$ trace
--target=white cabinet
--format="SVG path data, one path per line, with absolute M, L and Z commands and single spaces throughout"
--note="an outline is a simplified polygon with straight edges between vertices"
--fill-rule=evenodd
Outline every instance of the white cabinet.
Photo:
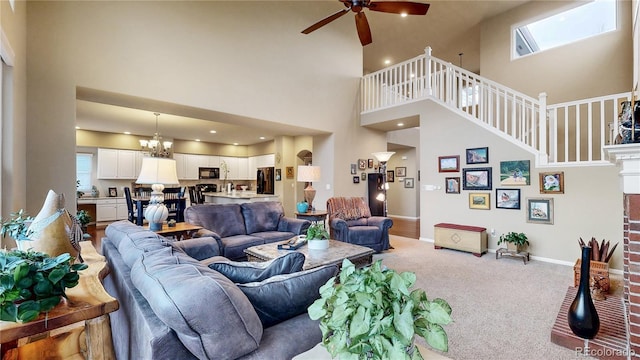
M 220 162 L 224 161 L 227 165 L 228 172 L 227 179 L 228 180 L 237 180 L 239 175 L 238 164 L 238 158 L 234 157 L 227 157 L 221 156 L 220 158 Z M 224 180 L 224 173 L 222 169 L 221 168 L 220 174 L 220 178 Z
M 249 166 L 249 159 L 245 157 L 243 158 L 237 158 L 238 164 L 238 175 L 237 179 L 242 180 L 250 179 L 249 178 L 249 174 L 250 176 L 248 164 Z
M 257 157 L 253 156 L 248 158 L 247 169 L 248 167 L 248 175 L 247 179 L 252 180 L 256 180 L 257 176 L 257 173 L 256 168 L 257 170 L 256 162 L 256 158 Z
M 125 198 L 100 198 L 96 200 L 96 222 L 113 221 L 127 219 L 128 215 L 128 211 Z
M 130 150 L 108 149 L 98 148 L 98 160 L 97 179 L 133 179 L 137 178 L 137 163 L 137 151 Z
M 267 167 L 274 167 L 275 162 L 275 158 L 273 154 L 268 154 L 264 155 L 260 155 L 255 157 L 255 166 L 256 168 Z
M 197 180 L 199 175 L 199 167 L 209 167 L 209 161 L 208 156 L 204 155 L 185 154 L 185 173 L 184 171 L 185 176 L 184 179 L 193 180 Z
M 185 154 L 174 153 L 173 157 L 176 162 L 176 170 L 178 179 L 186 179 L 186 173 Z

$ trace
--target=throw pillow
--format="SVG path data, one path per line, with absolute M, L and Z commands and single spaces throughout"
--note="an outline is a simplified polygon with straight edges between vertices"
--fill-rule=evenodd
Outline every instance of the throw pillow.
M 306 257 L 302 253 L 296 252 L 292 252 L 267 262 L 237 262 L 228 260 L 220 262 L 216 262 L 208 264 L 210 268 L 219 272 L 235 283 L 242 283 L 259 282 L 276 275 L 289 274 L 301 271 Z
M 263 281 L 237 285 L 247 297 L 253 306 L 264 327 L 269 327 L 306 312 L 308 307 L 319 297 L 319 289 L 332 277 L 337 276 L 338 266 L 325 266 L 291 274 L 275 276 Z

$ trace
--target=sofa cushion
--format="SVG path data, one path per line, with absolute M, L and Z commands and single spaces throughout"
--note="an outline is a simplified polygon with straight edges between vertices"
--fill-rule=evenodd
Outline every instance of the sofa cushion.
M 265 327 L 271 326 L 306 312 L 308 307 L 319 297 L 319 288 L 338 272 L 338 266 L 325 266 L 295 273 L 275 276 L 260 282 L 237 284 L 250 301 Z
M 138 258 L 145 252 L 161 249 L 169 245 L 165 238 L 132 223 L 127 221 L 119 221 L 109 225 L 105 230 L 105 235 L 109 237 L 118 250 L 127 266 L 131 267 Z
M 169 327 L 174 330 L 185 347 L 199 359 L 234 359 L 249 353 L 258 348 L 263 330 L 260 320 L 248 299 L 237 286 L 221 274 L 196 262 L 191 262 L 184 258 L 188 256 L 170 247 L 143 253 L 131 270 L 131 281 L 146 299 L 156 315 Z
M 297 252 L 292 252 L 266 262 L 237 262 L 228 260 L 212 262 L 208 265 L 210 268 L 219 272 L 235 283 L 241 283 L 260 282 L 273 276 L 293 273 L 301 271 L 306 257 L 301 253 Z
M 278 230 L 278 225 L 280 221 L 280 218 L 284 216 L 284 210 L 282 204 L 279 202 L 272 201 L 270 202 L 261 202 L 245 203 L 241 204 L 242 212 L 244 218 L 247 234 L 250 234 L 267 231 L 274 231 Z
M 216 232 L 221 237 L 225 237 L 245 234 L 249 233 L 245 229 L 245 223 L 240 205 L 238 204 L 204 204 L 190 207 L 185 210 L 185 221 L 197 225 L 201 226 L 206 229 Z
M 238 235 L 226 237 L 221 239 L 223 246 L 223 256 L 228 258 L 232 260 L 242 260 L 246 259 L 246 254 L 244 253 L 244 249 L 254 246 L 264 244 L 264 240 L 262 238 L 250 235 Z

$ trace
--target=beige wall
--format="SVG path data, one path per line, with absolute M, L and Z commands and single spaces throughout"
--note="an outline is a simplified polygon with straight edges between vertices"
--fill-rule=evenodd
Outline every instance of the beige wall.
M 505 85 L 536 98 L 542 92 L 547 92 L 549 104 L 631 91 L 633 71 L 631 12 L 631 1 L 618 1 L 618 30 L 571 44 L 517 59 L 511 61 L 511 27 L 543 14 L 552 14 L 555 9 L 568 7 L 575 2 L 555 1 L 533 1 L 484 22 L 481 28 L 481 60 L 480 75 Z
M 325 31 L 302 37 L 299 30 L 331 9 L 331 3 L 319 2 L 70 2 L 29 1 L 28 5 L 29 97 L 29 114 L 30 134 L 27 142 L 29 187 L 28 208 L 38 207 L 49 187 L 68 194 L 75 192 L 75 136 L 74 131 L 76 86 L 223 112 L 333 132 L 334 141 L 316 146 L 314 138 L 314 154 L 323 160 L 323 182 L 331 188 L 320 195 L 326 197 L 344 190 L 340 178 L 334 178 L 334 168 L 348 175 L 348 160 L 334 154 L 350 153 L 355 149 L 362 153 L 371 152 L 385 145 L 384 134 L 356 126 L 359 81 L 362 70 L 362 47 L 352 35 L 352 23 L 340 22 Z

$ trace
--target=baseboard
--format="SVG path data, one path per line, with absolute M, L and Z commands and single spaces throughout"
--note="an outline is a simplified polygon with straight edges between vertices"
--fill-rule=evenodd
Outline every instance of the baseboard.
M 389 214 L 388 213 L 387 217 L 397 218 L 401 219 L 405 219 L 409 220 L 418 221 L 420 220 L 420 217 L 413 217 L 397 215 Z

